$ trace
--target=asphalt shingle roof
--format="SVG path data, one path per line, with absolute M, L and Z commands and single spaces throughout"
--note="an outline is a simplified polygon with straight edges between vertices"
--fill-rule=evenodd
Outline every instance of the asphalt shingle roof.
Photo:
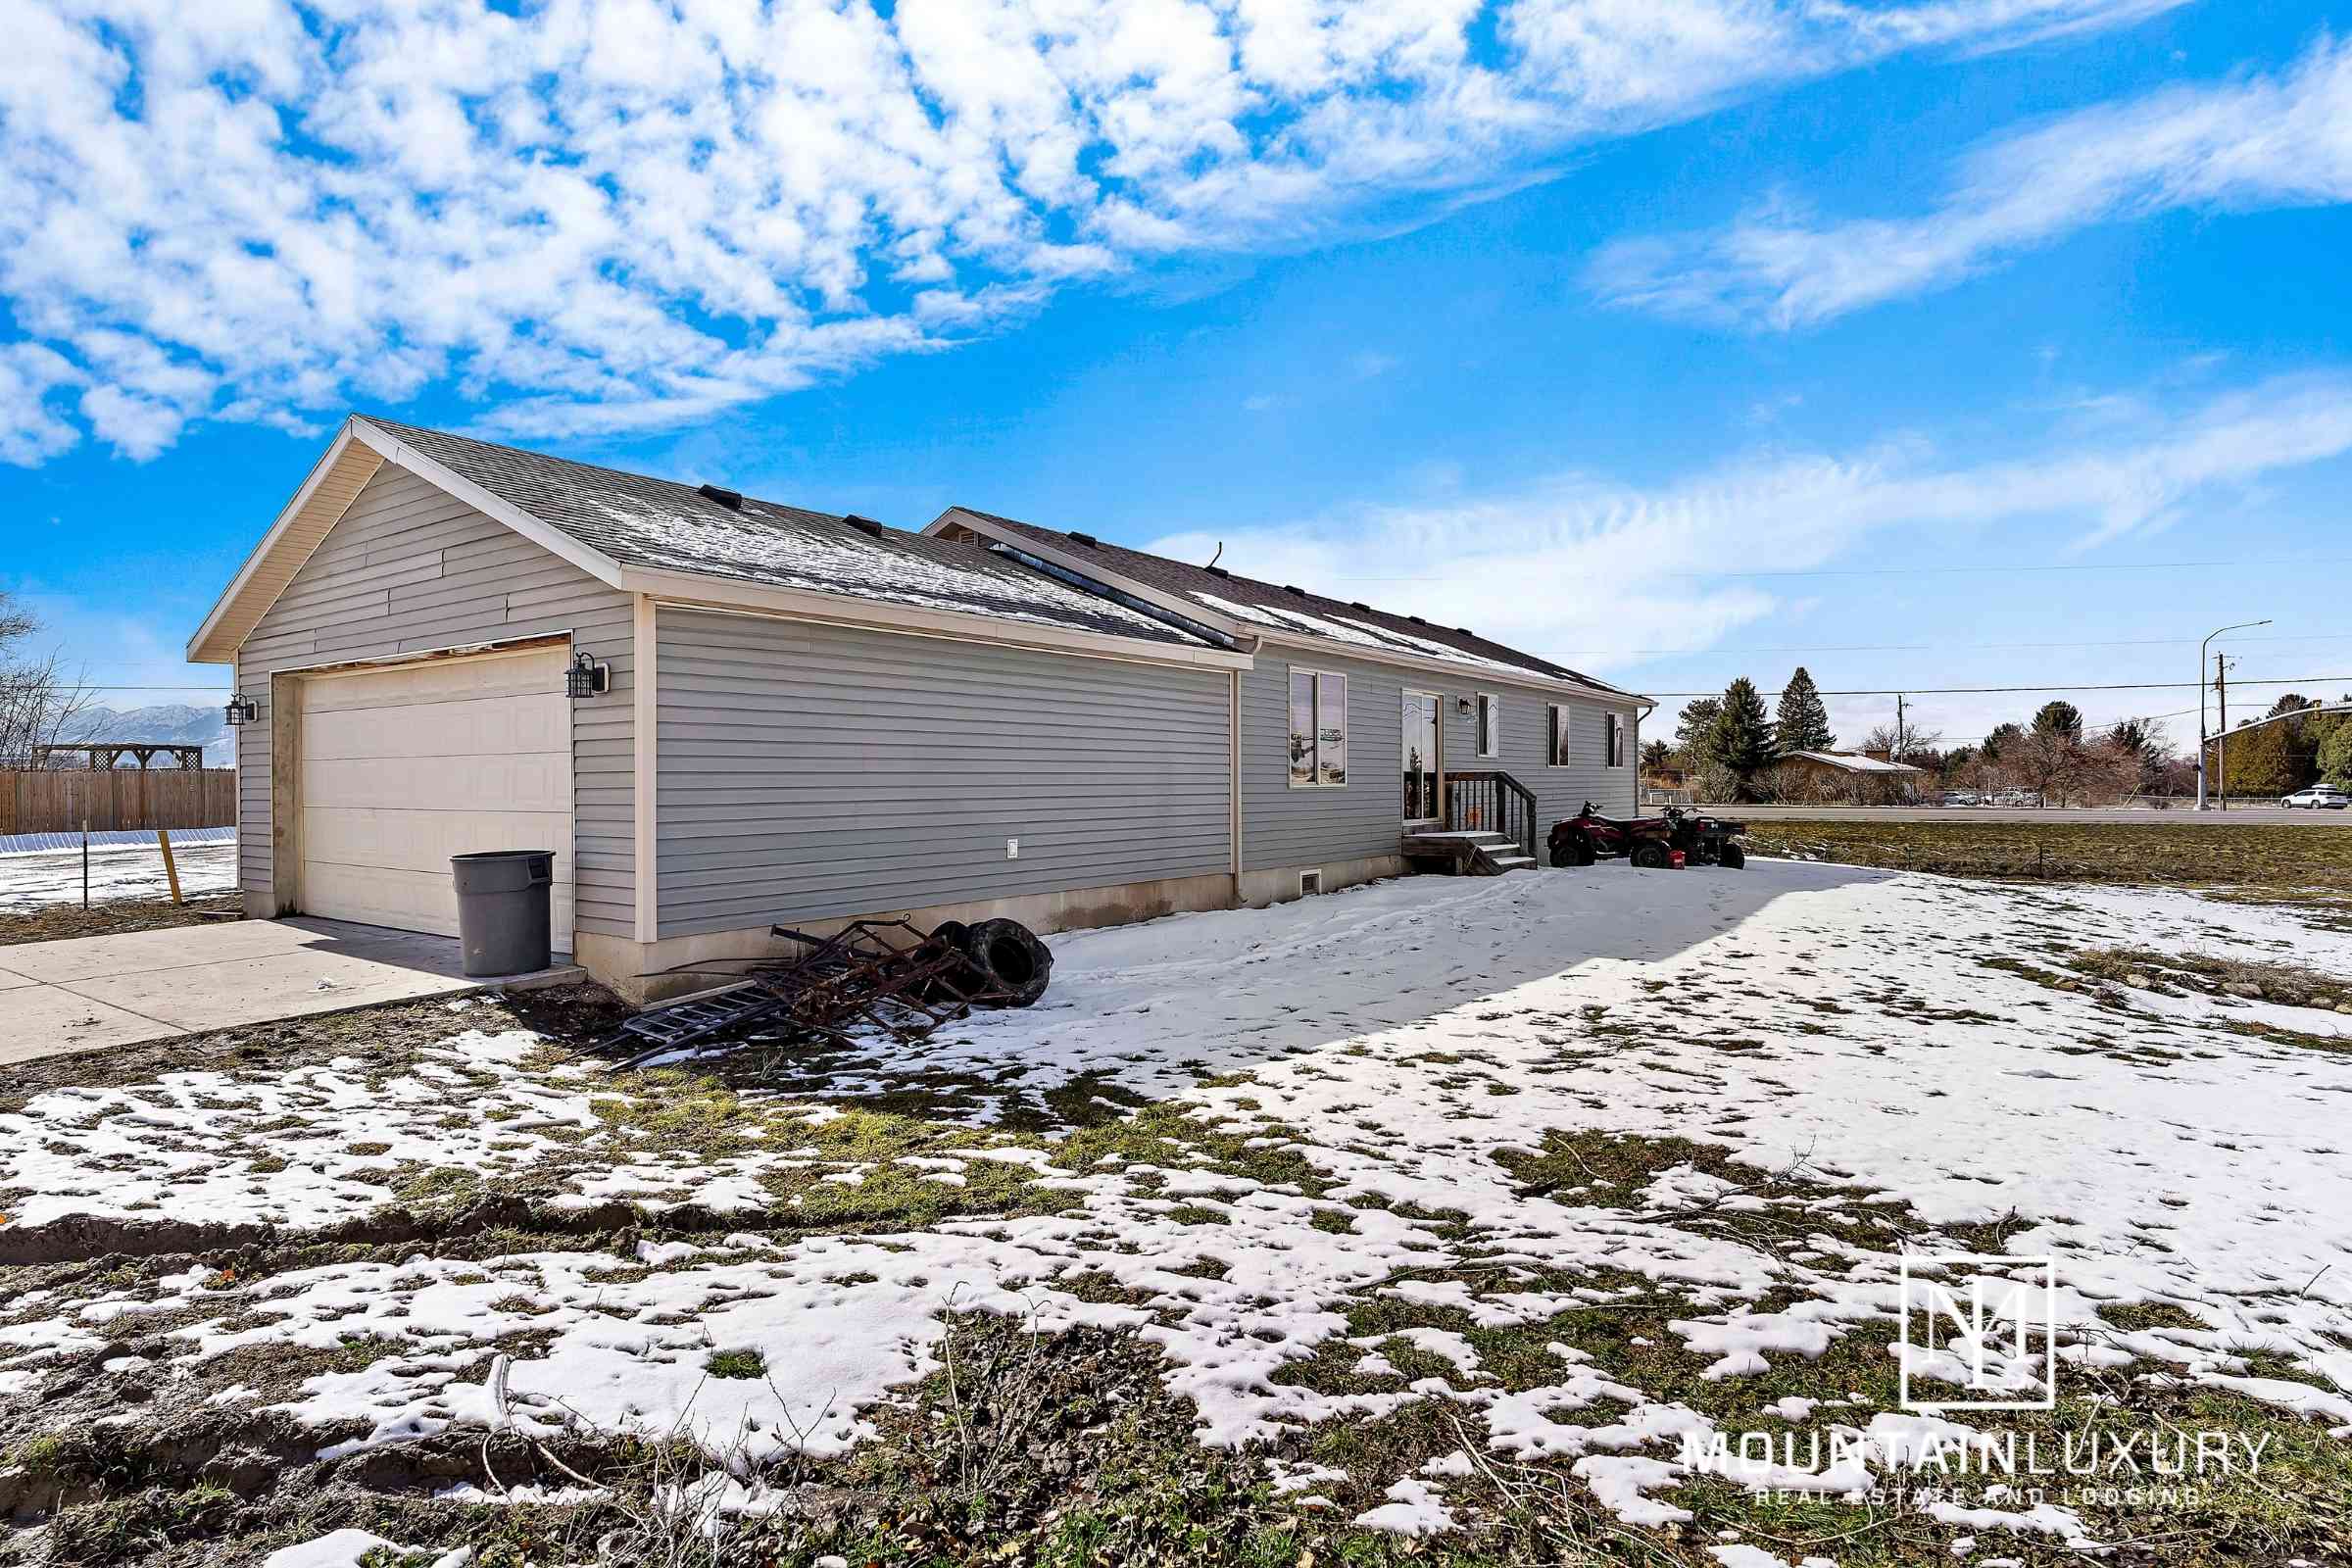
M 1084 542 L 1072 534 L 962 507 L 957 510 L 1017 536 L 1048 545 L 1070 558 L 1099 560 L 1107 571 L 1223 614 L 1246 625 L 1320 637 L 1374 658 L 1385 652 L 1447 661 L 1471 667 L 1574 681 L 1607 693 L 1623 689 L 1471 632 L 1275 584 L 1146 553 L 1104 541 Z
M 693 486 L 535 453 L 363 415 L 367 422 L 513 506 L 622 564 L 949 611 L 1184 646 L 1208 645 L 1179 628 L 1060 581 L 982 547 L 884 527 L 878 537 L 835 515 L 745 497 L 738 512 Z

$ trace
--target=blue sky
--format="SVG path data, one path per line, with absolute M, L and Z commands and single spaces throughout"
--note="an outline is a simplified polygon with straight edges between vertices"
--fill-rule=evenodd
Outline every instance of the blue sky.
M 2269 615 L 2237 677 L 2352 676 L 2352 51 L 2328 6 L 2054 0 L 1821 8 L 1755 0 L 1439 0 L 1346 12 L 1306 0 L 1136 6 L 662 7 L 612 0 L 353 27 L 254 0 L 188 28 L 50 15 L 0 79 L 0 583 L 28 598 L 98 685 L 222 685 L 177 662 L 183 639 L 352 407 L 915 527 L 955 502 L 1156 547 L 1467 624 L 1645 691 L 1676 694 L 1807 664 L 1825 688 L 2189 680 L 2196 639 L 2223 622 Z M 2037 697 L 1920 696 L 1913 721 L 1966 740 Z M 2093 720 L 2194 709 L 2186 691 L 2074 695 Z M 1891 711 L 1890 697 L 1832 701 L 1847 741 Z M 118 707 L 184 695 L 119 690 Z

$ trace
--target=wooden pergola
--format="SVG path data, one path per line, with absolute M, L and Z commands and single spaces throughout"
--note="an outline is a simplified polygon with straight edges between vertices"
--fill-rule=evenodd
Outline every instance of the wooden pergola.
M 82 754 L 85 766 L 91 769 L 113 769 L 125 755 L 135 758 L 139 768 L 146 769 L 157 756 L 168 756 L 178 768 L 191 770 L 203 768 L 203 745 L 143 741 L 108 741 L 84 743 L 61 743 L 34 747 L 32 760 L 35 769 L 51 767 L 57 754 Z

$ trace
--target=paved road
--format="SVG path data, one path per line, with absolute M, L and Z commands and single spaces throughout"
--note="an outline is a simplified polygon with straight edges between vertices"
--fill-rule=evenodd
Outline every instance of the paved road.
M 1884 808 L 1771 806 L 1709 807 L 1702 809 L 1758 821 L 1788 820 L 2040 823 L 2059 826 L 2092 823 L 2119 823 L 2139 825 L 2258 826 L 2296 826 L 2352 830 L 2352 810 L 2286 809 L 2275 806 L 2263 807 L 2234 806 L 2226 812 L 2215 808 L 2199 814 L 2195 809 L 1957 808 L 1936 807 Z

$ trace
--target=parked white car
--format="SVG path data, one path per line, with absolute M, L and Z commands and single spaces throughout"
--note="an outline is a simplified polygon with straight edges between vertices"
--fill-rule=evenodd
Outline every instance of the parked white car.
M 2286 796 L 2280 804 L 2287 808 L 2322 808 L 2344 809 L 2352 807 L 2352 793 L 2331 785 L 2315 785 Z
M 1942 804 L 1947 807 L 1974 807 L 1980 804 L 1980 797 L 1974 791 L 1959 790 L 1947 792 L 1943 797 Z

